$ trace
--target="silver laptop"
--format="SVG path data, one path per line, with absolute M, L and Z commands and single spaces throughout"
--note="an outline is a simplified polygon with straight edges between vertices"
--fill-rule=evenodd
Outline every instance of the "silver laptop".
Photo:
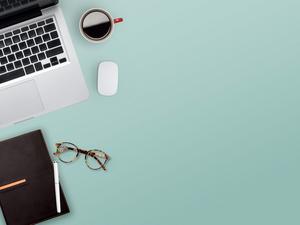
M 73 45 L 62 13 L 58 5 L 58 0 L 0 0 L 0 128 L 32 118 L 51 111 L 59 109 L 84 100 L 88 98 L 88 92 Z

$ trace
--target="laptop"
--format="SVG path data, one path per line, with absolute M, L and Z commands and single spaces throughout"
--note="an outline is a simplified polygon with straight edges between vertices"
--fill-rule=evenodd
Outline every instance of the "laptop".
M 58 5 L 58 0 L 0 0 L 0 128 L 27 120 L 46 113 L 80 102 L 88 98 L 88 91 L 69 33 L 64 19 L 63 14 Z

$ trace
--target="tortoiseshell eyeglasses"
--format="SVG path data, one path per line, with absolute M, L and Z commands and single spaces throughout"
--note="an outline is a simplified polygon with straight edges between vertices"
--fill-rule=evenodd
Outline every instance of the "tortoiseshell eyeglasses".
M 59 160 L 65 163 L 70 163 L 76 160 L 80 155 L 80 154 L 84 154 L 85 156 L 85 162 L 88 167 L 93 170 L 97 170 L 102 169 L 106 172 L 106 165 L 110 158 L 106 153 L 100 150 L 95 149 L 91 150 L 84 150 L 79 148 L 75 145 L 73 143 L 67 142 L 63 142 L 61 143 L 57 143 L 56 146 L 56 152 L 53 154 L 58 157 Z

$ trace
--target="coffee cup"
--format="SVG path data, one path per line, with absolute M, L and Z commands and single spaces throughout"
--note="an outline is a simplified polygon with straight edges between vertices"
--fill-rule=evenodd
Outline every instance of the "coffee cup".
M 93 43 L 100 43 L 110 38 L 114 30 L 115 24 L 122 22 L 123 22 L 123 18 L 117 18 L 113 19 L 113 17 L 105 10 L 98 8 L 93 8 L 88 10 L 81 16 L 81 17 L 79 25 L 80 27 L 80 31 L 83 37 L 87 40 Z

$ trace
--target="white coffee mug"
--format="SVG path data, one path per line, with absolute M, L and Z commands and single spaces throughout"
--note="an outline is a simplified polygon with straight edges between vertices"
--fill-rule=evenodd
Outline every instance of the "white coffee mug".
M 93 8 L 88 10 L 81 16 L 81 17 L 79 25 L 82 36 L 87 40 L 93 43 L 98 43 L 102 42 L 106 40 L 112 35 L 114 28 L 115 24 L 122 22 L 123 22 L 123 18 L 119 18 L 113 19 L 111 15 L 105 10 L 98 8 Z

